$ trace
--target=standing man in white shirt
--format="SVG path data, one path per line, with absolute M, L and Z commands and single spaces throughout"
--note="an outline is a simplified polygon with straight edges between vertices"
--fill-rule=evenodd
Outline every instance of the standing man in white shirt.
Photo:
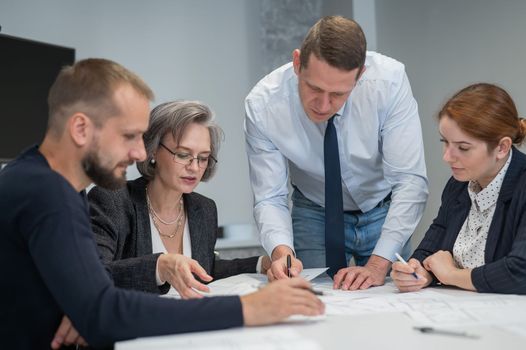
M 355 290 L 383 284 L 396 252 L 408 256 L 410 252 L 409 239 L 422 215 L 428 194 L 423 144 L 418 110 L 403 64 L 393 59 L 374 52 L 367 52 L 364 33 L 356 22 L 337 15 L 321 18 L 310 30 L 299 50 L 293 50 L 293 60 L 264 77 L 246 97 L 245 133 L 251 181 L 255 199 L 254 214 L 264 248 L 272 257 L 273 263 L 268 272 L 269 280 L 287 278 L 287 254 L 292 256 L 291 275 L 297 275 L 305 267 L 328 267 L 336 288 Z M 289 177 L 293 188 L 291 213 L 288 205 Z M 357 266 L 348 267 L 352 257 Z

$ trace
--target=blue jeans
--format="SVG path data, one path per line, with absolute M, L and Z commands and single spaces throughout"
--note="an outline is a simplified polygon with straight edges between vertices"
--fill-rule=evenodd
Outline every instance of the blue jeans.
M 325 252 L 325 209 L 308 199 L 298 190 L 294 189 L 292 196 L 293 205 L 292 214 L 294 241 L 294 245 L 297 257 L 302 261 L 304 268 L 326 267 Z M 357 266 L 362 266 L 366 264 L 381 234 L 381 230 L 390 205 L 389 199 L 366 213 L 344 213 L 345 248 L 347 263 L 353 257 Z

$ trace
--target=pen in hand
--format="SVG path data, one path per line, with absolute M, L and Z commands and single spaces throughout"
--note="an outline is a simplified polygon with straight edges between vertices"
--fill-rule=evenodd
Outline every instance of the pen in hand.
M 407 262 L 397 253 L 395 253 L 396 258 L 402 263 L 405 265 L 409 266 Z M 414 279 L 419 279 L 418 274 L 417 276 L 416 272 L 413 272 L 412 275 L 416 278 Z
M 287 270 L 288 278 L 291 278 L 291 271 L 290 273 L 291 265 L 291 256 L 289 253 L 287 256 Z
M 290 278 L 292 277 L 291 272 L 291 255 L 289 254 L 288 253 L 286 262 L 287 264 L 287 272 L 288 278 Z M 325 294 L 321 291 L 315 290 L 311 288 L 308 288 L 307 290 L 315 295 L 320 296 L 324 295 Z

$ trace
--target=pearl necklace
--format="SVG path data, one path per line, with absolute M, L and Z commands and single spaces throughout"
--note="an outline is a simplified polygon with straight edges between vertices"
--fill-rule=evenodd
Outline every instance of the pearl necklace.
M 148 192 L 148 188 L 146 186 L 146 195 L 148 208 L 151 214 L 156 218 L 162 223 L 166 225 L 172 225 L 180 221 L 183 211 L 183 200 L 182 195 L 179 201 L 179 213 L 175 220 L 171 221 L 166 221 L 161 218 L 156 212 L 151 204 L 151 203 Z

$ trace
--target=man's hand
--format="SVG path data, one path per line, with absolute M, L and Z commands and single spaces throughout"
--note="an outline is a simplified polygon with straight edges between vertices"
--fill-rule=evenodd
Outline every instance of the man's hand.
M 204 297 L 196 291 L 209 292 L 209 288 L 194 278 L 193 273 L 196 275 L 202 280 L 208 282 L 212 280 L 213 278 L 207 274 L 205 270 L 201 267 L 197 261 L 183 255 L 177 254 L 161 254 L 158 259 L 157 265 L 159 276 L 162 281 L 166 281 L 176 289 L 183 299 L 198 298 Z
M 442 284 L 449 285 L 454 285 L 450 279 L 455 271 L 459 270 L 454 261 L 452 254 L 448 251 L 441 250 L 436 252 L 432 255 L 428 257 L 423 261 L 423 265 L 425 269 L 432 272 Z
M 372 286 L 384 285 L 386 275 L 390 265 L 390 261 L 381 257 L 374 255 L 372 255 L 365 266 L 356 266 L 340 269 L 334 277 L 334 282 L 333 289 L 351 290 L 366 289 Z
M 71 322 L 67 316 L 64 316 L 57 330 L 51 343 L 51 349 L 59 349 L 63 345 L 75 345 L 86 346 L 88 345 L 85 340 L 81 337 L 77 331 L 73 326 Z
M 393 262 L 391 273 L 390 275 L 398 289 L 403 292 L 410 292 L 419 290 L 429 285 L 433 281 L 432 277 L 429 273 L 421 264 L 418 260 L 413 258 L 409 260 L 407 265 L 400 262 Z M 418 279 L 414 277 L 413 273 L 417 273 Z
M 267 277 L 270 282 L 276 280 L 288 278 L 287 263 L 287 255 L 291 255 L 291 267 L 290 272 L 292 277 L 299 276 L 300 272 L 303 270 L 303 266 L 300 260 L 295 258 L 294 254 L 290 248 L 284 245 L 280 245 L 275 248 L 272 253 L 272 263 L 270 269 L 267 270 Z
M 302 278 L 292 278 L 290 279 L 280 280 L 269 284 L 257 292 L 250 294 L 241 297 L 244 321 L 245 326 L 252 326 L 272 324 L 281 321 L 289 316 L 297 314 L 309 316 L 316 316 L 324 313 L 325 307 L 321 300 L 314 295 L 309 289 L 311 288 L 310 284 Z

